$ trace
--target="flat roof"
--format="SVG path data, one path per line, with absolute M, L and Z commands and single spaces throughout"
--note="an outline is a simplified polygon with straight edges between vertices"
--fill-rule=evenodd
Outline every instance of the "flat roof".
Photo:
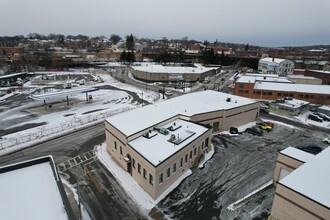
M 179 128 L 171 132 L 169 129 L 166 130 L 170 132 L 166 135 L 164 135 L 158 132 L 155 132 L 150 139 L 142 136 L 131 141 L 129 143 L 130 146 L 146 159 L 155 166 L 159 165 L 162 162 L 186 146 L 187 144 L 196 139 L 208 130 L 206 127 L 190 122 L 179 119 L 177 119 L 163 126 L 163 128 L 168 128 L 173 125 L 174 124 Z M 168 141 L 173 134 L 176 140 L 180 140 L 177 143 Z
M 75 95 L 81 93 L 93 92 L 99 90 L 98 88 L 88 87 L 90 88 L 83 88 L 69 89 L 61 91 L 48 93 L 37 95 L 30 95 L 30 97 L 36 99 L 41 100 L 61 97 L 62 98 L 66 96 L 70 96 Z
M 291 99 L 293 100 L 285 100 L 284 103 L 279 102 L 278 104 L 277 102 L 278 105 L 285 106 L 293 108 L 298 108 L 305 105 L 310 104 L 309 102 L 301 100 L 295 99 Z
M 308 69 L 307 71 L 315 72 L 327 74 L 330 74 L 330 71 L 316 70 L 310 70 Z
M 205 67 L 201 66 L 191 67 L 184 67 L 168 66 L 158 65 L 148 64 L 150 65 L 140 66 L 132 66 L 133 69 L 139 71 L 149 72 L 152 73 L 156 73 L 183 74 L 185 73 L 190 74 L 197 74 L 216 69 L 213 67 Z
M 315 155 L 308 153 L 293 147 L 288 147 L 280 152 L 280 154 L 285 155 L 287 156 L 295 159 L 305 163 L 306 162 L 310 161 L 310 160 L 314 159 Z
M 69 218 L 57 184 L 59 176 L 55 174 L 52 168 L 53 164 L 49 161 L 31 165 L 25 165 L 27 162 L 20 163 L 0 168 L 0 215 L 2 219 L 24 219 L 45 220 L 43 219 L 52 220 L 65 220 Z
M 280 83 L 262 82 L 260 81 L 256 83 L 255 82 L 254 89 L 261 90 L 281 91 L 284 92 L 296 92 L 305 93 L 324 94 L 329 95 L 330 93 L 330 86 L 328 85 L 320 85 L 300 84 Z
M 289 80 L 285 77 L 279 77 L 278 75 L 272 74 L 247 74 L 242 76 L 235 82 L 244 83 L 255 83 L 255 81 L 272 82 L 290 83 L 295 83 Z
M 278 182 L 283 185 L 323 205 L 330 209 L 330 201 L 329 197 L 330 193 L 330 177 L 329 173 L 330 167 L 330 147 L 328 147 L 318 154 L 288 175 Z
M 284 59 L 274 58 L 270 57 L 266 57 L 261 59 L 260 60 L 260 61 L 269 62 L 278 63 L 278 64 L 284 61 L 287 61 Z
M 209 90 L 186 94 L 181 96 L 166 100 L 162 102 L 147 106 L 127 112 L 109 117 L 105 120 L 110 123 L 128 137 L 129 136 L 147 128 L 151 127 L 161 122 L 178 115 L 184 115 L 190 117 L 197 114 L 201 114 L 214 111 L 226 110 L 250 104 L 257 103 L 257 101 L 251 99 Z M 231 102 L 226 102 L 227 98 L 231 98 Z
M 298 75 L 288 75 L 288 78 L 297 79 L 314 79 L 315 80 L 316 79 L 321 81 L 321 79 L 314 77 L 310 76 Z

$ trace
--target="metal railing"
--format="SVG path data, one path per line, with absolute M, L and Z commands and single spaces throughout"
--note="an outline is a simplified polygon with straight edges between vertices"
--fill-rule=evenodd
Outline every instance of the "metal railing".
M 109 111 L 104 111 L 96 113 L 92 113 L 85 116 L 74 117 L 70 120 L 59 125 L 50 127 L 46 126 L 39 127 L 31 131 L 27 135 L 27 131 L 24 135 L 18 133 L 15 137 L 4 138 L 0 140 L 0 150 L 21 144 L 24 144 L 29 142 L 38 140 L 58 134 L 60 134 L 71 129 L 79 128 L 80 127 L 103 120 L 113 115 L 128 111 L 138 107 L 127 107 Z

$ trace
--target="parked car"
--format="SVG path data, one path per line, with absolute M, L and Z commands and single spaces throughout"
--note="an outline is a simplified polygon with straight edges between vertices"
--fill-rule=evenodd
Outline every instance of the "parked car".
M 324 138 L 323 141 L 323 143 L 328 144 L 330 144 L 330 138 Z
M 230 134 L 238 134 L 238 129 L 235 127 L 230 127 L 230 131 L 229 129 Z
M 244 131 L 247 133 L 249 133 L 253 135 L 261 136 L 263 135 L 263 131 L 257 127 L 255 126 L 248 128 Z
M 265 123 L 271 127 L 274 128 L 274 124 L 273 123 L 269 121 L 265 121 L 264 123 Z
M 322 148 L 316 145 L 300 145 L 298 146 L 297 147 L 297 148 L 304 151 L 315 155 L 319 153 L 323 150 Z
M 323 120 L 326 121 L 330 121 L 330 117 L 325 114 L 318 112 L 314 112 L 313 115 L 317 115 L 319 117 Z
M 163 89 L 159 89 L 160 94 L 161 93 L 165 93 L 165 90 Z
M 268 114 L 269 112 L 270 111 L 264 108 L 260 108 L 260 113 L 263 113 Z
M 170 91 L 165 91 L 165 95 L 170 96 L 172 96 L 172 92 Z
M 270 132 L 272 129 L 273 128 L 266 123 L 262 122 L 258 122 L 257 125 L 258 127 L 262 129 L 268 131 L 266 132 Z
M 321 118 L 318 116 L 313 114 L 309 114 L 308 117 L 309 120 L 311 120 L 319 122 L 323 122 L 322 118 Z

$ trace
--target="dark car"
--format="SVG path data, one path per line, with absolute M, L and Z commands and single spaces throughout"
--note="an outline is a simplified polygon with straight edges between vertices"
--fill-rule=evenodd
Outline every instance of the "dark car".
M 316 115 L 321 118 L 325 121 L 330 121 L 330 117 L 325 114 L 318 112 L 314 112 L 313 115 Z
M 269 110 L 265 108 L 260 108 L 260 113 L 264 113 L 267 114 L 269 113 Z
M 261 136 L 263 135 L 263 131 L 257 127 L 255 126 L 248 128 L 244 131 L 247 133 L 249 133 L 253 135 Z
M 322 148 L 316 145 L 300 145 L 298 146 L 297 147 L 297 148 L 304 151 L 315 155 L 319 153 L 323 150 Z
M 323 122 L 322 118 L 321 118 L 318 116 L 313 114 L 309 114 L 311 115 L 308 115 L 308 119 L 319 122 Z
M 235 127 L 230 127 L 230 131 L 229 129 L 230 134 L 238 134 L 238 129 Z

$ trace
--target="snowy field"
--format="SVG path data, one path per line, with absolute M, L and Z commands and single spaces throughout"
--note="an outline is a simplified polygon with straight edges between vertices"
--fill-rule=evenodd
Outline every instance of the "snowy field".
M 70 95 L 70 105 L 67 107 L 65 96 L 53 99 L 52 108 L 46 110 L 43 104 L 43 100 L 31 100 L 27 102 L 22 101 L 21 106 L 15 106 L 15 102 L 14 98 L 25 95 L 26 97 L 38 89 L 41 91 L 38 94 L 54 95 L 61 89 L 51 88 L 40 90 L 44 86 L 31 88 L 32 84 L 24 85 L 30 89 L 5 95 L 0 98 L 2 104 L 0 114 L 0 130 L 15 130 L 19 130 L 20 127 L 29 124 L 43 125 L 32 128 L 3 135 L 0 140 L 0 154 L 4 154 L 43 141 L 52 136 L 71 131 L 80 127 L 89 125 L 92 123 L 102 123 L 103 120 L 111 115 L 120 113 L 135 108 L 141 107 L 141 99 L 143 95 L 144 102 L 153 103 L 159 100 L 159 94 L 151 91 L 145 91 L 135 87 L 114 80 L 109 74 L 94 74 L 103 79 L 103 83 L 97 83 L 93 82 L 93 85 L 85 86 L 80 86 L 80 88 L 87 88 L 91 87 L 100 89 L 96 91 L 89 93 L 92 97 L 92 101 L 87 102 L 85 93 L 79 93 Z M 13 105 L 8 104 L 7 108 L 6 103 L 13 103 Z M 109 84 L 112 87 L 108 88 Z

